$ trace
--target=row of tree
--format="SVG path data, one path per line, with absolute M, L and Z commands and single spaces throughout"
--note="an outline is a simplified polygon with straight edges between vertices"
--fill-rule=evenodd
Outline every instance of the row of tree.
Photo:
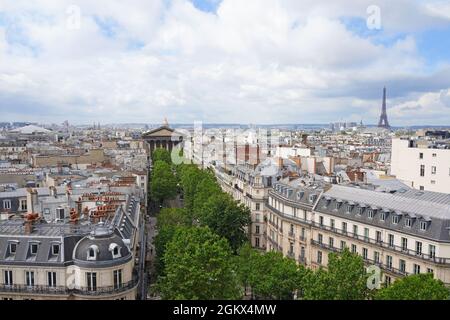
M 448 299 L 449 293 L 442 282 L 434 279 L 430 274 L 412 275 L 396 281 L 391 286 L 378 290 L 369 290 L 367 285 L 369 277 L 361 257 L 346 250 L 341 253 L 330 253 L 327 271 L 323 269 L 314 270 L 308 269 L 277 252 L 262 253 L 250 247 L 248 243 L 247 227 L 250 223 L 250 211 L 223 192 L 217 183 L 213 173 L 193 165 L 184 165 L 174 166 L 164 151 L 157 151 L 154 163 L 167 172 L 152 172 L 152 195 L 159 194 L 153 188 L 167 186 L 170 180 L 175 193 L 180 192 L 184 198 L 184 208 L 164 208 L 158 215 L 158 234 L 155 240 L 156 264 L 158 279 L 156 287 L 163 299 L 239 299 L 248 294 L 254 299 L 358 300 L 365 299 Z

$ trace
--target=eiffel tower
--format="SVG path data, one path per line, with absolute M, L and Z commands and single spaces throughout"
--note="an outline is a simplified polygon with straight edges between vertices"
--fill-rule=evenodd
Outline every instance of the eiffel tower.
M 388 129 L 390 129 L 390 127 L 387 116 L 386 107 L 386 87 L 384 87 L 383 92 L 383 98 L 382 109 L 378 125 L 378 127 Z

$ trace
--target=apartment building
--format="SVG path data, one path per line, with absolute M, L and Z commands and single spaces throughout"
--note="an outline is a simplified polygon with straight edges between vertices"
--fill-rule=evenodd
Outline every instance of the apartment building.
M 313 269 L 328 266 L 328 253 L 342 251 L 345 247 L 361 255 L 367 266 L 374 265 L 379 267 L 383 275 L 382 281 L 388 284 L 398 278 L 406 275 L 427 272 L 432 273 L 446 284 L 450 284 L 450 236 L 448 227 L 450 222 L 450 195 L 433 192 L 401 189 L 387 193 L 352 186 L 311 184 L 305 185 L 296 181 L 281 180 L 269 191 L 267 207 L 268 222 L 267 226 L 268 242 L 267 250 L 276 250 Z
M 421 190 L 450 193 L 450 143 L 449 139 L 440 141 L 401 139 L 392 139 L 392 150 L 391 173 L 410 187 Z
M 8 219 L 0 222 L 0 299 L 34 299 L 73 299 L 77 300 L 94 299 L 136 299 L 140 277 L 137 262 L 140 225 L 140 203 L 137 190 L 133 187 L 106 187 L 73 189 L 59 187 L 32 189 L 0 193 L 1 203 L 7 204 Z

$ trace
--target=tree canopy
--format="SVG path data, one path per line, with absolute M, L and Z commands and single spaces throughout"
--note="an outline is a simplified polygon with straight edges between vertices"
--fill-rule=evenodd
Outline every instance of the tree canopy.
M 227 299 L 237 299 L 241 298 L 242 294 L 234 267 L 231 249 L 227 241 L 216 234 L 206 227 L 181 227 L 176 230 L 171 241 L 167 244 L 165 253 L 163 258 L 165 266 L 165 275 L 159 278 L 158 287 L 163 299 L 175 300 L 184 299 L 195 300 L 202 299 L 206 300 Z
M 152 162 L 154 165 L 157 161 L 161 161 L 165 162 L 170 165 L 172 164 L 172 162 L 170 152 L 163 148 L 157 148 L 153 150 L 152 155 Z
M 150 193 L 152 198 L 161 204 L 165 200 L 172 199 L 176 196 L 177 192 L 177 182 L 173 172 L 169 164 L 163 161 L 159 160 L 154 163 L 154 164 L 151 176 L 151 180 Z
M 433 278 L 433 274 L 429 273 L 427 274 L 419 274 L 407 276 L 397 280 L 391 285 L 378 291 L 375 296 L 375 300 L 445 300 L 449 299 L 449 290 L 447 289 L 442 281 Z

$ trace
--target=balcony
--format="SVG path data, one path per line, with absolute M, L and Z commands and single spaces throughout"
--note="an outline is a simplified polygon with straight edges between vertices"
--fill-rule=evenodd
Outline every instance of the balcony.
M 295 233 L 293 231 L 289 231 L 288 234 L 288 235 L 290 238 L 294 238 L 295 240 Z
M 321 229 L 333 232 L 334 233 L 340 235 L 363 242 L 373 244 L 385 249 L 392 250 L 405 255 L 423 260 L 437 264 L 446 265 L 450 265 L 450 258 L 441 258 L 434 255 L 430 255 L 421 253 L 418 254 L 416 250 L 412 250 L 399 246 L 392 245 L 384 242 L 380 241 L 380 239 L 374 239 L 348 232 L 344 230 L 333 228 L 313 222 L 312 221 L 312 225 Z
M 97 287 L 96 290 L 92 290 L 86 287 L 79 287 L 71 288 L 63 286 L 44 286 L 46 285 L 29 286 L 17 284 L 9 285 L 0 284 L 0 292 L 18 293 L 25 294 L 36 294 L 59 295 L 71 295 L 69 294 L 79 295 L 96 296 L 100 295 L 115 294 L 129 290 L 137 286 L 139 281 L 137 277 L 127 283 L 123 283 L 120 287 L 111 286 L 101 287 Z

